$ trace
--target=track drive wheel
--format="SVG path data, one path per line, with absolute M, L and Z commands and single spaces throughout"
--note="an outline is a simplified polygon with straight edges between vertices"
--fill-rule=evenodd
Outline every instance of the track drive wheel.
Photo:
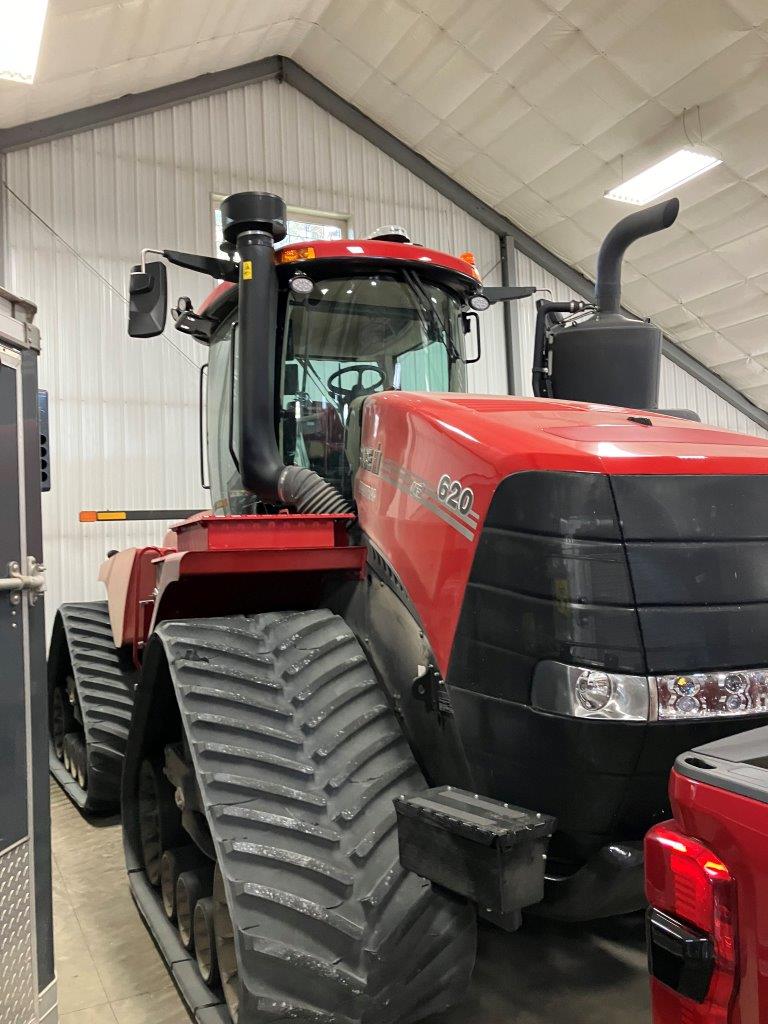
M 401 867 L 393 799 L 425 790 L 426 783 L 359 642 L 341 618 L 324 609 L 162 623 L 156 634 L 164 649 L 217 859 L 212 898 L 198 900 L 194 914 L 195 949 L 202 974 L 212 973 L 211 922 L 223 992 L 233 1020 L 248 1024 L 270 1024 L 278 1019 L 299 1024 L 409 1024 L 454 1005 L 463 997 L 474 965 L 476 941 L 475 908 Z

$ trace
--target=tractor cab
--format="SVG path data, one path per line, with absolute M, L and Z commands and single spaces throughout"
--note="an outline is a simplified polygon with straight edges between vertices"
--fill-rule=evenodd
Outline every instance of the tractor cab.
M 481 294 L 474 265 L 407 243 L 364 240 L 359 242 L 319 242 L 312 246 L 294 245 L 277 250 L 276 374 L 275 379 L 277 435 L 283 463 L 314 471 L 351 499 L 354 456 L 347 453 L 347 437 L 357 429 L 360 400 L 381 391 L 466 392 L 466 364 L 477 359 L 480 336 L 477 314 L 469 308 L 469 299 Z M 241 485 L 237 447 L 230 424 L 238 422 L 241 391 L 238 351 L 238 317 L 234 287 L 221 298 L 217 311 L 209 310 L 220 321 L 211 335 L 207 391 L 208 459 L 217 512 L 253 512 L 257 499 Z

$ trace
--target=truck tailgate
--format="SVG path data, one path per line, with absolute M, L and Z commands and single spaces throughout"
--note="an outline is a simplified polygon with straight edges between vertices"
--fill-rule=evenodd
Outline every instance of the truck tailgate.
M 717 853 L 736 880 L 737 894 L 738 946 L 737 989 L 728 1024 L 757 1024 L 768 1019 L 768 726 L 705 745 L 678 758 L 671 776 L 670 795 L 677 826 L 686 834 L 701 841 Z

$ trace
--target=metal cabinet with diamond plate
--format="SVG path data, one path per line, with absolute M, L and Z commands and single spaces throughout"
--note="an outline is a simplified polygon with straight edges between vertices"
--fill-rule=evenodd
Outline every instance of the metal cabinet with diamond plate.
M 41 442 L 47 447 L 47 436 L 41 439 L 37 383 L 37 362 L 40 338 L 34 323 L 35 305 L 0 288 L 0 1024 L 54 1024 L 57 1018 L 52 927 L 50 814 L 47 766 L 47 698 L 44 626 L 41 509 Z

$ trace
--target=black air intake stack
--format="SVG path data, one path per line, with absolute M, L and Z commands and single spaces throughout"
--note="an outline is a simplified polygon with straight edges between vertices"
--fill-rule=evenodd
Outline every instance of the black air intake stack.
M 662 344 L 661 330 L 649 322 L 624 315 L 621 311 L 621 266 L 626 249 L 639 238 L 666 229 L 674 223 L 679 210 L 679 199 L 673 198 L 650 208 L 630 214 L 615 225 L 604 239 L 598 255 L 594 315 L 571 325 L 558 323 L 550 329 L 551 347 L 551 375 L 548 392 L 555 398 L 587 401 L 650 410 L 657 408 Z
M 239 468 L 243 486 L 269 504 L 280 502 L 302 513 L 345 513 L 351 511 L 350 506 L 334 487 L 310 469 L 284 465 L 277 443 L 277 393 L 279 376 L 276 371 L 278 283 L 273 244 L 286 236 L 286 207 L 282 198 L 266 193 L 245 192 L 232 195 L 221 203 L 221 214 L 225 246 L 240 255 L 237 344 L 239 388 L 239 422 L 237 429 Z

